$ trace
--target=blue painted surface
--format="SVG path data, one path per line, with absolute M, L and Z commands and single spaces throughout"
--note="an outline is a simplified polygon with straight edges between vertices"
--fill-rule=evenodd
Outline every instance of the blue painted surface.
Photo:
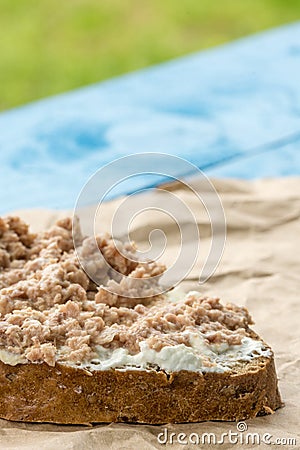
M 300 174 L 300 24 L 296 23 L 207 51 L 195 54 L 112 80 L 38 102 L 0 114 L 0 213 L 17 208 L 38 207 L 69 208 L 74 205 L 77 195 L 89 176 L 98 168 L 118 157 L 139 152 L 163 152 L 183 157 L 194 163 L 210 175 L 249 178 Z

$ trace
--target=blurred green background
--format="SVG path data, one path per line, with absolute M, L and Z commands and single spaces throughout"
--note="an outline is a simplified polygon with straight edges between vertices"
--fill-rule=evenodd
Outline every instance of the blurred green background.
M 268 28 L 300 19 L 300 0 L 294 0 L 113 0 L 0 0 L 0 83 L 1 87 L 0 106 L 1 110 L 57 93 L 112 77 L 127 72 L 221 43 Z

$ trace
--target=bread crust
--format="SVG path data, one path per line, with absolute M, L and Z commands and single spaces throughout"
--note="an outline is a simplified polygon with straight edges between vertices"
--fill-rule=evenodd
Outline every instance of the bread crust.
M 168 374 L 163 371 L 127 370 L 122 371 L 113 369 L 89 372 L 83 369 L 57 364 L 53 368 L 45 364 L 19 364 L 14 367 L 0 362 L 0 418 L 16 421 L 39 422 L 48 422 L 64 424 L 88 424 L 100 422 L 129 422 L 154 424 L 192 422 L 211 420 L 233 421 L 252 418 L 258 415 L 271 413 L 282 405 L 278 387 L 273 355 L 271 358 L 260 357 L 251 362 L 243 364 L 235 371 L 220 373 L 199 373 L 187 371 L 175 372 Z

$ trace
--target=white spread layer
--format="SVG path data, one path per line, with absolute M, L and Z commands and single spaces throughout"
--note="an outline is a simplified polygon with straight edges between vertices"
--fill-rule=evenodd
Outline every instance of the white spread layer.
M 271 351 L 265 347 L 263 343 L 248 337 L 243 337 L 241 345 L 230 346 L 226 343 L 218 344 L 207 344 L 204 337 L 200 334 L 189 334 L 191 347 L 181 344 L 173 346 L 167 346 L 163 348 L 158 352 L 148 347 L 146 342 L 140 342 L 140 352 L 131 356 L 125 348 L 119 348 L 112 351 L 101 346 L 97 346 L 98 357 L 94 359 L 90 362 L 76 367 L 86 368 L 92 370 L 106 370 L 112 368 L 117 368 L 121 370 L 132 369 L 150 369 L 153 365 L 170 372 L 184 370 L 199 372 L 223 372 L 229 370 L 239 361 L 249 361 L 260 356 L 271 357 Z M 5 363 L 13 366 L 28 362 L 25 358 L 2 349 L 0 352 L 0 360 Z
M 25 358 L 18 354 L 15 354 L 4 349 L 0 349 L 0 361 L 1 361 L 5 364 L 11 365 L 14 366 L 18 364 L 20 364 L 28 362 Z
M 163 348 L 158 352 L 148 347 L 145 341 L 140 343 L 140 352 L 131 356 L 125 348 L 119 348 L 112 351 L 99 346 L 97 347 L 98 357 L 93 359 L 89 364 L 78 366 L 92 370 L 106 370 L 112 368 L 116 368 L 121 370 L 132 369 L 150 369 L 153 365 L 169 372 L 184 370 L 199 372 L 222 372 L 230 370 L 238 361 L 249 361 L 260 356 L 271 357 L 271 351 L 265 348 L 263 343 L 248 337 L 243 337 L 241 345 L 230 346 L 226 344 L 212 345 L 207 344 L 204 337 L 199 334 L 189 334 L 192 346 L 188 347 L 183 344 L 172 346 L 167 346 Z

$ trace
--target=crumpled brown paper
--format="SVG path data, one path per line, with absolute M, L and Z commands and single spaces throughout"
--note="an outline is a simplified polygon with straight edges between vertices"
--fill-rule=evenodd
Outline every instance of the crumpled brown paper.
M 227 240 L 224 255 L 214 276 L 203 286 L 197 285 L 201 261 L 200 259 L 183 284 L 186 289 L 199 289 L 203 292 L 220 296 L 223 301 L 232 301 L 248 307 L 255 321 L 254 329 L 271 345 L 275 353 L 279 385 L 285 406 L 274 414 L 246 421 L 247 431 L 239 431 L 235 422 L 213 422 L 159 426 L 118 424 L 107 424 L 91 427 L 17 423 L 1 420 L 0 449 L 82 449 L 86 450 L 93 449 L 150 449 L 165 448 L 156 438 L 161 432 L 160 439 L 164 443 L 167 429 L 167 448 L 203 448 L 201 444 L 180 444 L 177 440 L 196 442 L 195 432 L 201 440 L 203 433 L 215 433 L 216 440 L 220 441 L 222 433 L 237 432 L 231 439 L 238 439 L 239 443 L 230 442 L 225 436 L 222 444 L 206 444 L 207 448 L 233 449 L 248 448 L 300 449 L 300 301 L 299 296 L 300 276 L 300 178 L 260 180 L 252 182 L 232 180 L 213 180 L 222 200 L 227 220 Z M 202 249 L 207 249 L 209 245 L 208 218 L 204 215 L 194 194 L 177 183 L 169 188 L 194 211 L 199 225 Z M 46 228 L 59 217 L 65 217 L 65 212 L 33 210 L 17 212 L 36 230 Z M 105 205 L 101 218 L 101 230 L 109 229 L 110 218 L 119 200 Z M 150 222 L 142 217 L 134 224 L 137 237 Z M 172 244 L 166 253 L 168 260 L 177 247 L 172 241 L 173 226 L 167 226 L 167 233 Z M 245 445 L 247 433 L 256 433 L 256 445 Z M 160 228 L 161 220 L 153 214 L 151 225 Z M 194 180 L 193 187 L 201 192 L 201 182 Z M 270 446 L 269 442 L 275 443 L 277 439 L 282 439 L 281 443 Z M 287 439 L 295 439 L 296 443 L 287 443 Z

